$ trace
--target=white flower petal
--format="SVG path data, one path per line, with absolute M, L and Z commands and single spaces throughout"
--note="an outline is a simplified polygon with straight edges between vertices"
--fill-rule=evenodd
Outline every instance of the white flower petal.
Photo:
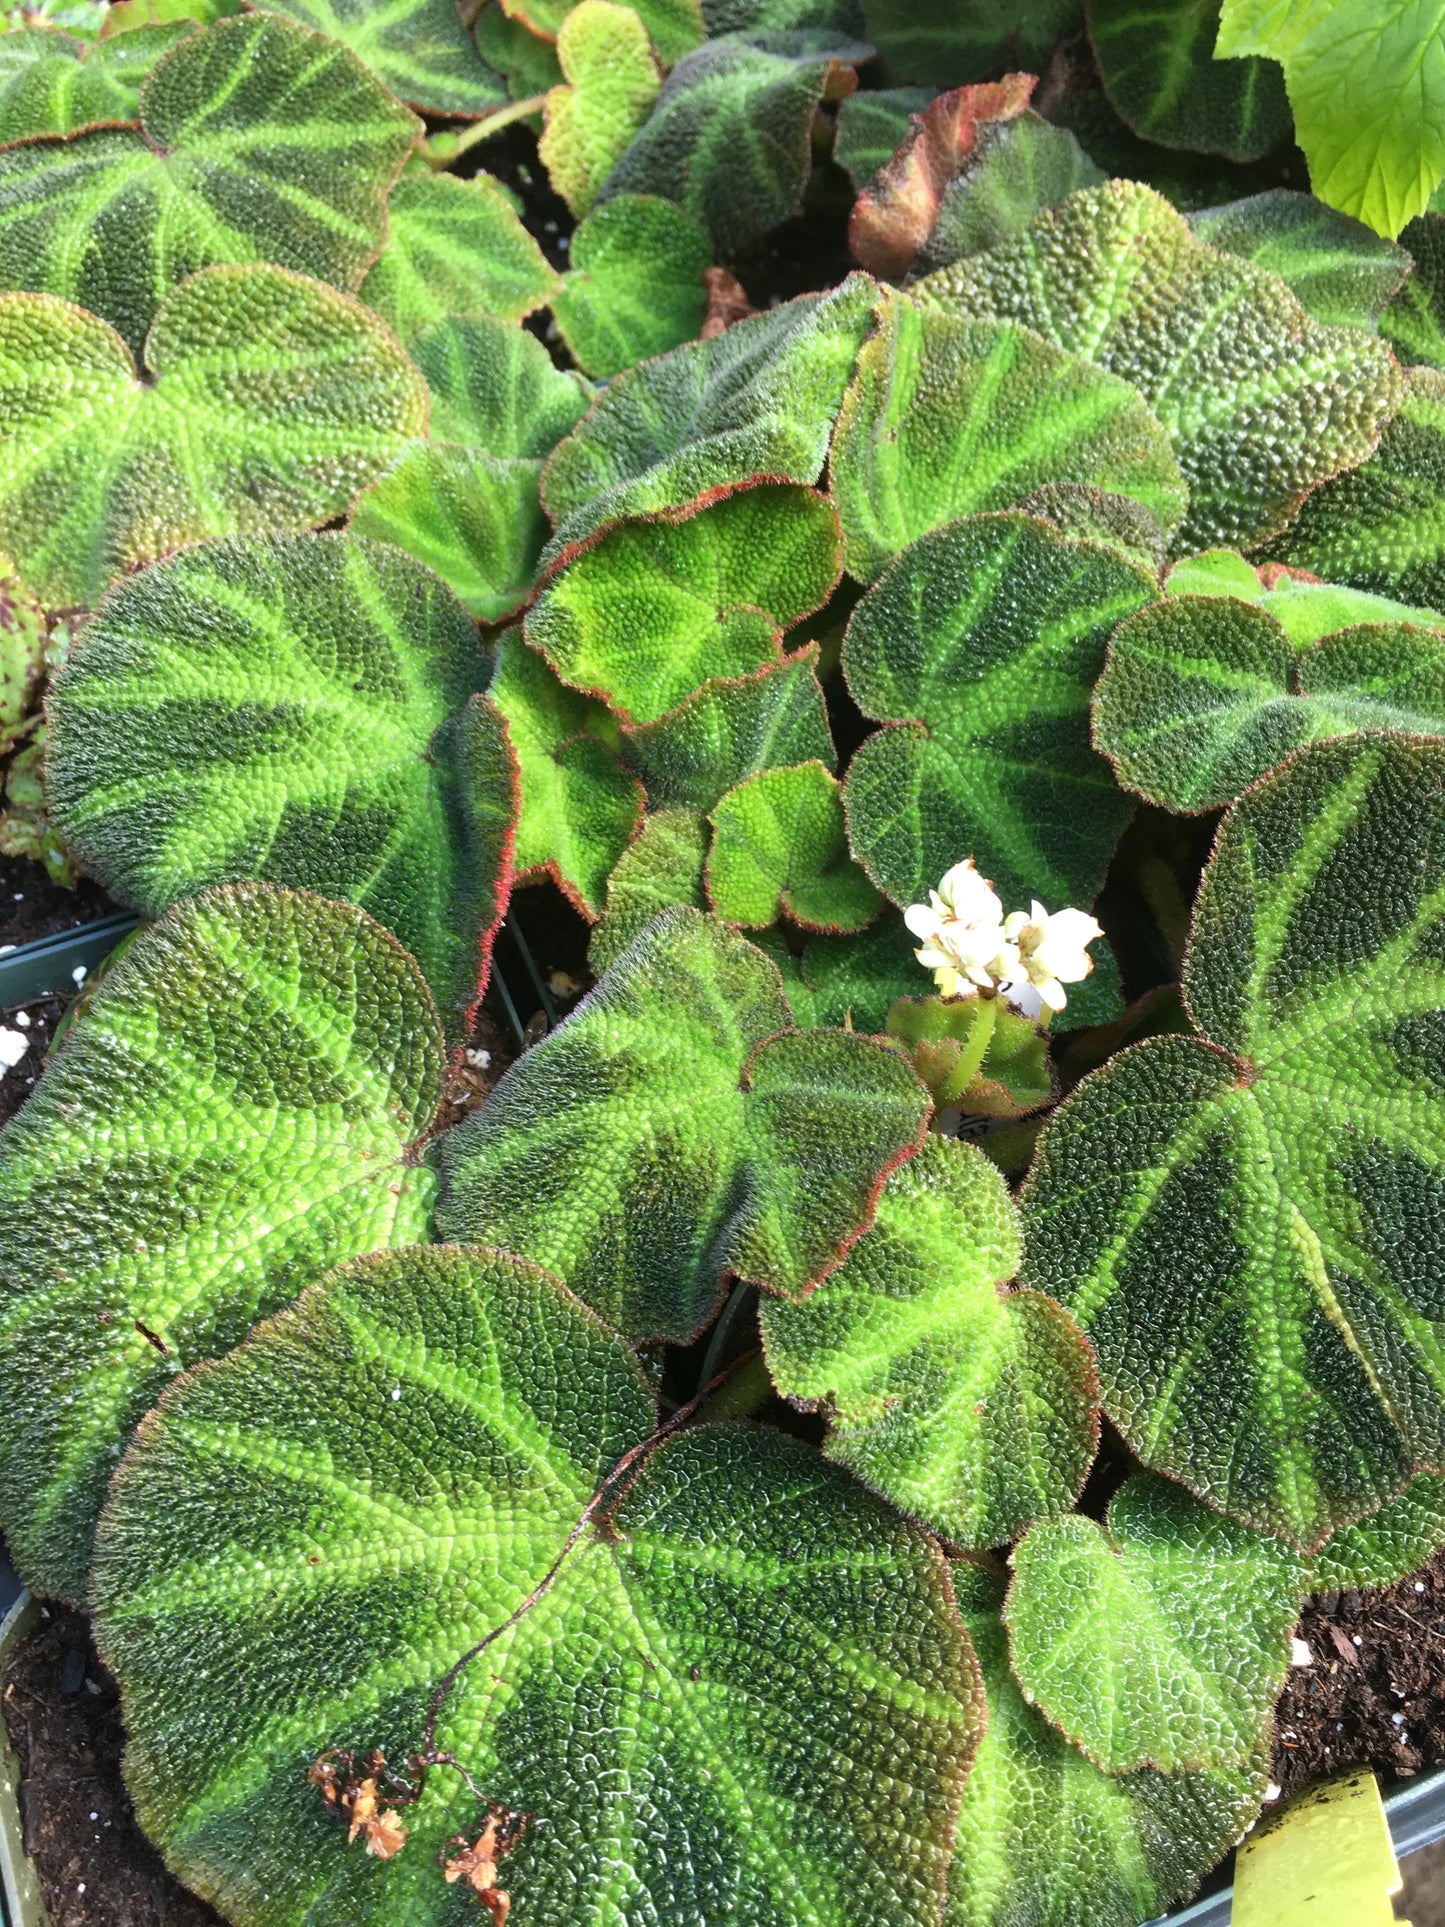
M 928 905 L 916 903 L 908 905 L 904 912 L 905 925 L 913 935 L 926 940 L 935 936 L 942 921 L 937 911 Z

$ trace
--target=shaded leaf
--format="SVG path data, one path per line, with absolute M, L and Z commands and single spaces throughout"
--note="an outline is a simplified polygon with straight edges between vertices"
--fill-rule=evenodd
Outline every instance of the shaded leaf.
M 1416 1469 L 1445 1470 L 1445 1351 L 1432 1284 L 1445 1124 L 1440 1101 L 1441 907 L 1445 902 L 1445 748 L 1400 737 L 1357 737 L 1308 746 L 1244 794 L 1225 820 L 1200 893 L 1185 970 L 1185 994 L 1199 1037 L 1158 1037 L 1125 1052 L 1077 1088 L 1047 1129 L 1024 1197 L 1028 1230 L 1027 1280 L 1069 1304 L 1095 1344 L 1106 1408 L 1139 1456 L 1234 1516 L 1308 1548 L 1387 1501 Z
M 796 1298 L 832 1267 L 871 1216 L 882 1174 L 918 1143 L 928 1106 L 924 1092 L 902 1058 L 872 1039 L 839 1031 L 788 1031 L 789 1013 L 776 968 L 748 943 L 711 918 L 682 907 L 663 913 L 638 936 L 578 1009 L 511 1068 L 485 1104 L 439 1142 L 445 1192 L 437 1223 L 444 1238 L 464 1242 L 484 1234 L 556 1270 L 581 1297 L 627 1336 L 689 1339 L 712 1315 L 727 1271 Z
M 111 580 L 136 564 L 206 536 L 314 527 L 346 511 L 355 495 L 426 427 L 426 397 L 419 377 L 388 330 L 356 300 L 284 269 L 256 266 L 211 268 L 169 292 L 147 337 L 145 370 L 139 372 L 122 340 L 106 323 L 49 295 L 0 296 L 0 547 L 12 554 L 26 581 L 53 607 L 92 603 Z
M 106 40 L 154 25 L 164 25 L 182 21 L 197 24 L 210 24 L 219 19 L 239 15 L 243 10 L 241 0 L 112 0 L 101 9 L 100 39 Z M 85 0 L 80 0 L 79 12 L 87 11 Z M 81 28 L 73 26 L 71 31 L 80 32 Z
M 683 54 L 701 43 L 706 33 L 698 0 L 637 0 L 631 9 L 639 16 L 662 63 L 669 66 Z M 501 0 L 507 11 L 545 39 L 555 41 L 578 0 Z
M 842 34 L 865 34 L 863 0 L 702 0 L 702 15 L 707 34 L 714 37 L 733 32 L 752 32 L 761 30 L 814 28 Z
M 193 271 L 217 263 L 271 261 L 348 290 L 355 287 L 381 247 L 386 230 L 386 195 L 421 127 L 353 55 L 337 43 L 269 14 L 221 20 L 183 40 L 154 66 L 141 91 L 139 128 L 105 128 L 59 141 L 35 140 L 0 152 L 0 286 L 61 296 L 109 320 L 138 352 L 169 288 Z
M 607 377 L 698 336 L 706 301 L 702 274 L 711 259 L 708 238 L 698 223 L 669 201 L 652 196 L 626 194 L 595 208 L 576 228 L 570 250 L 571 268 L 552 304 L 557 325 L 572 356 L 589 375 Z
M 1131 808 L 1089 740 L 1088 707 L 1110 631 L 1155 596 L 1153 579 L 1113 549 L 1063 536 L 1035 518 L 1011 513 L 967 518 L 927 534 L 900 555 L 855 609 L 844 642 L 843 665 L 849 688 L 864 714 L 888 725 L 866 740 L 849 767 L 844 791 L 851 847 L 873 881 L 898 905 L 918 901 L 963 854 L 972 855 L 1006 901 L 1091 902 Z
M 767 1299 L 759 1311 L 768 1370 L 782 1395 L 824 1405 L 830 1423 L 824 1450 L 897 1506 L 960 1545 L 988 1547 L 1014 1538 L 1028 1521 L 1069 1509 L 1077 1497 L 1098 1440 L 1092 1368 L 1087 1345 L 1067 1312 L 1038 1293 L 1002 1290 L 1019 1263 L 1021 1240 L 1016 1212 L 1002 1178 L 980 1151 L 931 1135 L 920 1152 L 888 1176 L 874 1222 L 832 1276 L 798 1305 Z
M 1217 207 L 1201 209 L 1189 217 L 1194 234 L 1216 249 L 1246 259 L 1284 279 L 1309 314 L 1323 323 L 1379 330 L 1382 314 L 1411 271 L 1406 249 L 1378 236 L 1367 227 L 1310 196 L 1281 188 Z
M 838 417 L 830 461 L 830 483 L 843 522 L 849 573 L 868 583 L 914 538 L 970 512 L 1010 508 L 1043 483 L 1070 481 L 1138 500 L 1169 534 L 1179 527 L 1188 497 L 1166 433 L 1131 386 L 1078 356 L 1061 352 L 1030 329 L 1007 323 L 976 321 L 891 293 L 879 308 L 876 331 L 864 347 Z
M 1426 1472 L 1413 1480 L 1404 1492 L 1368 1517 L 1341 1528 L 1327 1540 L 1309 1563 L 1308 1584 L 1313 1592 L 1372 1589 L 1392 1586 L 1425 1566 L 1445 1544 L 1445 1478 Z
M 675 807 L 647 815 L 635 838 L 619 858 L 607 882 L 605 911 L 592 930 L 588 951 L 588 964 L 598 976 L 609 967 L 662 910 L 685 904 L 700 911 L 708 909 L 704 881 L 704 867 L 708 844 L 708 829 L 700 810 Z
M 1286 142 L 1292 131 L 1290 105 L 1278 67 L 1269 59 L 1217 60 L 1213 57 L 1220 24 L 1220 0 L 1087 0 L 1088 26 L 1104 90 L 1113 108 L 1137 135 L 1164 146 L 1218 155 L 1237 162 L 1258 160 Z
M 1155 575 L 1162 574 L 1167 564 L 1166 538 L 1156 519 L 1134 499 L 1072 482 L 1051 482 L 1033 490 L 1018 503 L 1019 508 L 1051 524 L 1065 534 L 1108 544 Z
M 907 136 L 912 122 L 936 97 L 936 88 L 919 86 L 854 92 L 840 103 L 837 113 L 832 158 L 848 175 L 856 192 L 862 189 L 890 159 Z
M 1077 189 L 1100 184 L 1105 177 L 1070 130 L 1044 120 L 1030 110 L 1008 120 L 984 122 L 977 130 L 972 151 L 944 186 L 931 233 L 919 251 L 915 268 L 921 273 L 945 266 L 967 255 L 982 252 L 1015 238 L 1042 212 L 1056 205 Z
M 899 999 L 887 1013 L 886 1031 L 907 1049 L 912 1065 L 939 1107 L 953 1107 L 967 1114 L 1017 1118 L 1045 1106 L 1055 1094 L 1047 1057 L 1047 1039 L 1035 1020 L 1012 1009 L 1002 997 L 951 998 L 908 996 Z
M 1041 70 L 1058 36 L 1082 23 L 1082 0 L 1008 0 L 1008 4 L 961 8 L 956 0 L 867 0 L 866 11 L 868 37 L 876 44 L 892 79 L 950 87 L 986 79 L 1007 67 Z
M 663 84 L 645 27 L 634 10 L 609 0 L 582 0 L 568 13 L 558 33 L 557 51 L 566 83 L 548 92 L 545 124 L 538 149 L 553 186 L 575 216 L 585 215 L 636 133 L 647 120 Z
M 508 14 L 498 0 L 485 0 L 472 28 L 479 52 L 487 63 L 505 76 L 513 101 L 529 100 L 563 81 L 553 41 L 539 36 L 520 20 Z
M 505 103 L 507 95 L 499 75 L 486 65 L 462 22 L 455 0 L 367 0 L 266 0 L 266 8 L 346 44 L 384 83 L 395 96 L 422 112 L 453 117 L 475 118 Z
M 116 1458 L 131 1430 L 184 1367 L 224 1352 L 336 1258 L 426 1237 L 435 1185 L 429 1170 L 406 1159 L 407 1145 L 432 1124 L 443 1055 L 434 1007 L 414 963 L 389 934 L 358 909 L 264 886 L 239 886 L 194 897 L 145 930 L 107 970 L 30 1101 L 0 1137 L 0 1380 L 0 1508 L 10 1549 L 28 1582 L 57 1597 L 83 1598 L 94 1529 Z
M 456 1772 L 435 1771 L 407 1815 L 408 1848 L 385 1862 L 351 1848 L 303 1770 L 327 1746 L 375 1742 L 398 1761 L 415 1745 L 438 1674 L 528 1600 L 610 1466 L 653 1428 L 653 1401 L 628 1350 L 543 1272 L 501 1253 L 416 1250 L 342 1267 L 228 1360 L 186 1381 L 127 1461 L 109 1516 L 97 1580 L 102 1644 L 119 1669 L 130 1713 L 136 1806 L 179 1870 L 241 1927 L 278 1927 L 305 1911 L 319 1927 L 480 1917 L 475 1898 L 442 1883 L 453 1836 L 477 1832 L 478 1803 Z M 700 1427 L 657 1448 L 607 1518 L 589 1527 L 544 1598 L 456 1682 L 436 1735 L 498 1807 L 529 1815 L 502 1867 L 512 1927 L 536 1927 L 613 1910 L 619 1919 L 720 1920 L 740 1910 L 781 1927 L 839 1927 L 860 1908 L 908 1927 L 937 1920 L 954 1808 L 981 1721 L 976 1672 L 937 1548 L 794 1439 L 745 1427 Z M 212 1664 L 184 1697 L 173 1693 L 179 1654 L 195 1651 L 201 1625 Z M 763 1743 L 783 1719 L 794 1735 L 784 1753 Z M 815 1680 L 820 1650 L 849 1656 Z
M 840 787 L 823 762 L 807 762 L 793 767 L 769 769 L 749 777 L 721 798 L 711 813 L 713 839 L 706 879 L 711 908 L 724 920 L 745 927 L 763 928 L 784 915 L 809 931 L 855 931 L 873 920 L 883 906 L 878 893 L 849 855 Z
M 89 43 L 53 29 L 32 26 L 0 34 L 0 142 L 74 133 L 85 127 L 136 119 L 141 84 L 159 57 L 195 29 L 192 20 L 181 20 L 169 25 L 146 26 L 116 39 Z
M 1402 363 L 1445 368 L 1445 216 L 1429 211 L 1407 224 L 1399 240 L 1413 262 L 1413 270 L 1387 307 L 1380 321 L 1380 332 L 1390 340 Z
M 923 981 L 914 953 L 916 944 L 899 914 L 886 908 L 881 918 L 859 934 L 815 937 L 807 945 L 802 956 L 802 975 L 812 1002 L 812 1025 L 848 1025 L 865 1033 L 882 1033 L 889 1010 L 899 998 L 917 992 Z
M 433 435 L 500 458 L 544 458 L 585 412 L 589 392 L 579 377 L 555 367 L 543 343 L 527 331 L 496 319 L 446 321 L 428 329 L 412 343 L 412 356 L 427 382 L 431 397 L 431 427 Z

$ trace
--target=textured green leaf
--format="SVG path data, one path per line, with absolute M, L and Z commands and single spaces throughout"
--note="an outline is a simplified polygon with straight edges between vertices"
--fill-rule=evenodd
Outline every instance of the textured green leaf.
M 861 190 L 894 154 L 909 132 L 911 122 L 937 96 L 934 87 L 907 87 L 854 92 L 838 108 L 832 158 L 849 176 L 856 191 Z
M 916 271 L 922 273 L 997 246 L 1020 235 L 1041 212 L 1055 206 L 1078 188 L 1099 185 L 1105 177 L 1070 130 L 1047 121 L 1027 110 L 1011 120 L 986 122 L 978 129 L 973 148 L 958 171 L 944 185 L 932 231 L 918 253 Z
M 1185 551 L 1216 542 L 1257 543 L 1286 525 L 1312 488 L 1370 455 L 1399 398 L 1399 377 L 1386 347 L 1355 329 L 1332 329 L 1312 320 L 1277 276 L 1196 241 L 1183 217 L 1153 190 L 1133 182 L 1115 181 L 1077 193 L 1041 217 L 1018 240 L 949 267 L 920 284 L 920 291 L 966 315 L 1019 321 L 1136 385 L 1169 433 L 1192 495 L 1176 546 Z
M 1021 1240 L 1016 1212 L 1002 1178 L 980 1151 L 931 1135 L 920 1152 L 889 1175 L 872 1225 L 824 1284 L 796 1306 L 769 1298 L 759 1316 L 772 1381 L 786 1398 L 824 1404 L 830 1423 L 824 1450 L 892 1502 L 959 1545 L 987 1547 L 1009 1541 L 1030 1521 L 1067 1510 L 1076 1499 L 1098 1440 L 1092 1366 L 1087 1345 L 1067 1312 L 1039 1294 L 1002 1291 L 1020 1261 Z
M 1217 54 L 1222 59 L 1260 55 L 1282 63 L 1298 141 L 1308 159 L 1312 190 L 1324 201 L 1391 237 L 1423 209 L 1445 170 L 1445 11 L 1440 0 L 1398 0 L 1383 17 L 1374 0 L 1222 0 Z
M 24 5 L 13 4 L 13 0 L 0 13 L 4 31 L 19 31 L 28 27 L 45 26 L 69 32 L 87 41 L 94 41 L 103 31 L 111 10 L 104 0 L 30 0 Z
M 1201 209 L 1188 218 L 1196 236 L 1218 250 L 1248 260 L 1285 280 L 1309 315 L 1322 323 L 1378 330 L 1385 309 L 1411 270 L 1406 250 L 1310 196 L 1281 188 L 1216 207 Z
M 562 283 L 523 224 L 506 190 L 488 174 L 467 181 L 447 174 L 408 174 L 398 181 L 389 198 L 387 244 L 361 286 L 361 296 L 409 342 L 440 321 L 488 316 L 504 322 L 519 320 L 551 299 Z
M 714 37 L 733 32 L 750 32 L 773 29 L 794 29 L 815 28 L 843 34 L 865 34 L 863 0 L 703 0 L 701 11 L 707 34 Z
M 899 905 L 920 900 L 952 864 L 971 854 L 1009 903 L 1088 904 L 1096 893 L 1131 807 L 1089 739 L 1088 704 L 1111 630 L 1156 593 L 1152 577 L 1111 548 L 1066 537 L 1034 517 L 1012 513 L 966 518 L 923 536 L 897 559 L 857 606 L 844 641 L 843 666 L 850 691 L 864 714 L 888 725 L 867 740 L 850 763 L 844 792 L 852 850 L 876 885 Z
M 639 16 L 662 63 L 668 65 L 702 42 L 706 33 L 698 0 L 637 0 L 631 9 Z M 527 24 L 534 33 L 555 41 L 578 0 L 501 0 L 507 11 Z
M 1407 225 L 1399 239 L 1413 262 L 1413 270 L 1380 319 L 1380 332 L 1389 339 L 1402 363 L 1445 368 L 1445 215 L 1428 211 Z
M 681 908 L 663 913 L 637 938 L 578 1009 L 511 1068 L 486 1103 L 439 1143 L 445 1192 L 438 1220 L 443 1237 L 461 1242 L 484 1235 L 551 1268 L 612 1324 L 631 1337 L 689 1338 L 711 1316 L 727 1271 L 796 1298 L 829 1269 L 870 1217 L 883 1173 L 918 1142 L 928 1106 L 924 1092 L 902 1057 L 869 1038 L 840 1031 L 793 1031 L 776 968 L 746 941 L 697 911 Z
M 970 1114 L 1017 1118 L 1039 1109 L 1055 1095 L 1047 1054 L 1047 1038 L 1035 1020 L 1018 1012 L 998 997 L 953 998 L 905 996 L 888 1011 L 886 1030 L 906 1047 L 914 1068 L 939 1107 L 953 1107 Z
M 1390 1587 L 1423 1567 L 1445 1544 L 1445 1478 L 1428 1472 L 1414 1479 L 1402 1494 L 1368 1517 L 1334 1532 L 1310 1561 L 1309 1586 L 1316 1592 Z
M 815 761 L 756 773 L 723 796 L 712 811 L 713 843 L 707 866 L 707 887 L 712 909 L 725 920 L 744 927 L 763 928 L 784 915 L 809 931 L 850 932 L 866 926 L 882 909 L 880 896 L 849 854 L 840 787 L 823 762 Z
M 255 884 L 211 892 L 177 906 L 108 969 L 30 1101 L 0 1138 L 0 1512 L 11 1551 L 28 1581 L 46 1593 L 82 1598 L 96 1520 L 122 1443 L 178 1372 L 239 1342 L 255 1319 L 286 1305 L 317 1272 L 343 1256 L 426 1237 L 435 1180 L 405 1152 L 433 1121 L 443 1054 L 434 1008 L 412 959 L 361 910 Z
M 626 765 L 640 778 L 653 808 L 685 806 L 704 812 L 712 810 L 728 790 L 760 771 L 816 760 L 835 771 L 836 761 L 823 692 L 818 679 L 819 647 L 814 642 L 778 663 L 767 663 L 748 676 L 707 681 L 681 704 L 652 723 L 624 728 L 621 751 Z
M 267 9 L 336 39 L 348 47 L 385 83 L 392 93 L 420 111 L 452 117 L 474 118 L 506 103 L 507 93 L 499 75 L 485 64 L 463 25 L 455 0 L 337 0 L 266 0 Z
M 866 276 L 852 276 L 825 295 L 803 297 L 625 372 L 608 385 L 580 426 L 553 454 L 544 480 L 544 502 L 559 528 L 553 547 L 559 549 L 622 515 L 687 503 L 708 489 L 728 487 L 756 476 L 814 484 L 822 473 L 832 428 L 878 290 Z
M 712 678 L 741 676 L 782 659 L 782 631 L 823 605 L 839 579 L 842 546 L 836 513 L 827 498 L 805 487 L 764 483 L 616 524 L 559 558 L 526 621 L 527 637 L 565 681 L 603 699 L 627 721 L 653 722 Z
M 0 142 L 74 133 L 85 127 L 137 119 L 140 86 L 159 57 L 194 30 L 192 21 L 142 28 L 118 38 L 89 43 L 44 27 L 23 28 L 0 36 Z
M 168 294 L 146 340 L 146 370 L 139 372 L 123 341 L 105 322 L 49 295 L 0 296 L 0 541 L 33 589 L 54 607 L 92 603 L 111 580 L 135 564 L 210 535 L 307 528 L 345 512 L 355 495 L 426 427 L 426 396 L 420 378 L 388 330 L 356 300 L 279 267 L 215 267 L 190 277 Z
M 1257 160 L 1287 142 L 1292 130 L 1290 107 L 1279 67 L 1269 60 L 1215 61 L 1214 50 L 1220 23 L 1220 0 L 1087 0 L 1088 27 L 1104 89 L 1112 107 L 1137 135 L 1167 147 L 1219 155 L 1236 162 Z
M 240 0 L 111 0 L 101 10 L 100 38 L 104 41 L 155 25 L 169 25 L 178 22 L 208 25 L 222 18 L 238 16 L 244 10 Z M 86 12 L 85 0 L 81 0 L 79 12 Z M 81 27 L 72 26 L 72 32 L 82 32 Z
M 1179 528 L 1188 494 L 1166 433 L 1132 387 L 1083 358 L 1062 352 L 1027 327 L 969 319 L 890 293 L 880 307 L 875 333 L 864 347 L 838 417 L 830 460 L 830 483 L 845 531 L 848 572 L 869 582 L 914 538 L 970 512 L 1010 508 L 1041 484 L 1068 480 L 1139 501 L 1169 534 Z
M 1229 802 L 1302 743 L 1370 728 L 1445 735 L 1445 622 L 1427 628 L 1408 621 L 1360 623 L 1297 647 L 1271 608 L 1226 597 L 1171 596 L 1128 620 L 1115 632 L 1094 701 L 1094 738 L 1125 786 L 1175 811 L 1208 810 Z
M 1309 746 L 1246 793 L 1226 818 L 1200 894 L 1185 972 L 1185 995 L 1201 1036 L 1150 1039 L 1086 1080 L 1050 1122 L 1026 1191 L 1027 1281 L 1060 1297 L 1078 1316 L 1098 1350 L 1105 1407 L 1139 1456 L 1232 1515 L 1309 1548 L 1392 1497 L 1415 1469 L 1445 1470 L 1445 1341 L 1433 1279 L 1445 1136 L 1438 1044 L 1445 993 L 1439 920 L 1445 897 L 1445 748 L 1401 737 L 1356 737 Z
M 1068 535 L 1101 542 L 1113 547 L 1157 576 L 1163 573 L 1167 565 L 1166 537 L 1152 515 L 1133 499 L 1075 483 L 1053 481 L 1033 490 L 1018 503 L 1020 509 L 1045 521 Z
M 1148 1769 L 1116 1776 L 1104 1775 L 1026 1703 L 1009 1669 L 1006 1633 L 998 1616 L 1002 1585 L 990 1574 L 961 1563 L 953 1568 L 955 1595 L 983 1671 L 990 1722 L 971 1769 L 959 1817 L 946 1927 L 1133 1927 L 1186 1897 L 1258 1813 L 1268 1777 L 1268 1757 L 1263 1751 L 1245 1767 L 1163 1775 Z
M 412 356 L 425 378 L 431 397 L 432 435 L 501 458 L 544 458 L 585 412 L 589 390 L 579 377 L 556 368 L 542 342 L 534 334 L 497 319 L 446 321 L 426 330 L 411 343 Z
M 632 8 L 609 0 L 582 0 L 567 15 L 558 33 L 557 52 L 566 83 L 548 92 L 545 125 L 538 148 L 553 186 L 576 217 L 585 216 L 632 139 L 649 117 L 663 84 L 644 24 Z
M 648 815 L 608 878 L 605 911 L 592 930 L 588 951 L 589 965 L 598 976 L 612 965 L 632 941 L 663 911 L 683 904 L 701 911 L 707 908 L 704 873 L 709 831 L 700 810 L 674 807 Z
M 408 1846 L 386 1862 L 353 1847 L 306 1779 L 306 1764 L 329 1746 L 382 1747 L 398 1765 L 418 1741 L 430 1695 L 446 1665 L 515 1613 L 543 1578 L 610 1464 L 651 1430 L 654 1404 L 627 1349 L 545 1274 L 502 1253 L 420 1250 L 344 1266 L 222 1364 L 191 1378 L 147 1429 L 119 1478 L 97 1575 L 100 1638 L 122 1681 L 131 1733 L 130 1782 L 141 1816 L 180 1873 L 240 1927 L 361 1927 L 476 1918 L 475 1897 L 444 1885 L 439 1859 L 483 1817 L 457 1772 L 439 1769 L 406 1817 Z M 954 1810 L 981 1722 L 976 1669 L 937 1548 L 796 1440 L 748 1427 L 694 1429 L 658 1448 L 605 1519 L 588 1528 L 547 1594 L 458 1679 L 436 1733 L 487 1797 L 533 1818 L 502 1868 L 512 1927 L 595 1921 L 755 1921 L 759 1927 L 842 1927 L 861 1916 L 916 1927 L 938 1920 Z M 182 1653 L 192 1690 L 173 1691 Z
M 866 0 L 867 35 L 877 45 L 891 79 L 949 87 L 985 79 L 1009 67 L 1041 71 L 1058 36 L 1082 25 L 1082 0 L 1006 0 L 1006 4 L 961 7 L 957 0 Z
M 882 1033 L 889 1010 L 899 997 L 917 992 L 923 980 L 913 952 L 916 944 L 897 913 L 889 910 L 866 930 L 858 934 L 816 937 L 807 944 L 802 961 L 802 977 L 810 994 L 812 1009 L 811 1023 L 818 1025 L 848 1025 L 866 1033 Z
M 484 984 L 491 939 L 508 894 L 514 772 L 492 711 L 468 700 L 486 675 L 476 628 L 435 576 L 391 548 L 347 534 L 230 540 L 186 551 L 116 586 L 53 682 L 49 697 L 48 783 L 51 814 L 80 861 L 121 901 L 151 916 L 206 885 L 258 878 L 358 903 L 391 929 L 418 959 L 452 1028 L 462 1027 Z
M 504 719 L 521 778 L 521 802 L 513 857 L 517 876 L 549 873 L 576 907 L 591 920 L 603 907 L 607 878 L 638 827 L 642 801 L 637 781 L 623 770 L 613 749 L 595 732 L 607 716 L 601 704 L 562 685 L 541 655 L 526 647 L 517 629 L 499 637 L 489 697 Z
M 169 288 L 195 270 L 217 263 L 271 261 L 348 290 L 355 287 L 384 241 L 387 193 L 419 131 L 419 123 L 345 47 L 271 15 L 255 14 L 220 22 L 181 41 L 154 66 L 141 91 L 139 129 L 105 128 L 66 139 L 31 141 L 0 152 L 0 286 L 59 295 L 109 320 L 137 352 Z
M 1111 1501 L 1104 1526 L 1075 1514 L 1033 1525 L 1012 1552 L 1013 1577 L 1004 1609 L 1013 1668 L 1026 1698 L 1103 1770 L 1118 1774 L 1149 1765 L 1161 1771 L 1246 1765 L 1266 1738 L 1273 1705 L 1286 1676 L 1304 1566 L 1282 1542 L 1222 1517 L 1167 1480 L 1147 1475 L 1128 1480 Z
M 521 21 L 509 15 L 497 0 L 484 0 L 473 30 L 479 52 L 489 65 L 505 76 L 513 100 L 529 100 L 563 81 L 557 60 L 554 42 L 538 36 Z
M 669 201 L 652 196 L 626 194 L 597 207 L 577 226 L 570 249 L 571 268 L 552 304 L 557 325 L 574 360 L 590 375 L 609 378 L 641 360 L 697 338 L 706 304 L 703 274 L 711 259 L 708 238 L 699 224 Z

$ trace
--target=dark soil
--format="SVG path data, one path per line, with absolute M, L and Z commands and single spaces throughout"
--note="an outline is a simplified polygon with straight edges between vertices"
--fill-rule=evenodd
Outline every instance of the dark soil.
M 42 867 L 31 860 L 0 855 L 0 945 L 21 945 L 115 913 L 118 907 L 98 884 L 82 878 L 75 889 L 65 889 L 53 882 Z

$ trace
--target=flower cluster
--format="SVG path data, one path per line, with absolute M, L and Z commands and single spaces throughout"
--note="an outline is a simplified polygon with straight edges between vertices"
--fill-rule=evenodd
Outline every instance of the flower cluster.
M 1036 1018 L 1044 1009 L 1063 1011 L 1067 1000 L 1063 985 L 1083 980 L 1094 967 L 1086 946 L 1104 933 L 1094 917 L 1070 907 L 1050 915 L 1037 899 L 1029 911 L 1007 914 L 991 882 L 979 874 L 971 857 L 949 869 L 927 904 L 911 904 L 904 913 L 908 929 L 923 942 L 915 954 L 922 965 L 933 971 L 936 985 L 945 998 L 1001 994 L 1021 1013 Z

